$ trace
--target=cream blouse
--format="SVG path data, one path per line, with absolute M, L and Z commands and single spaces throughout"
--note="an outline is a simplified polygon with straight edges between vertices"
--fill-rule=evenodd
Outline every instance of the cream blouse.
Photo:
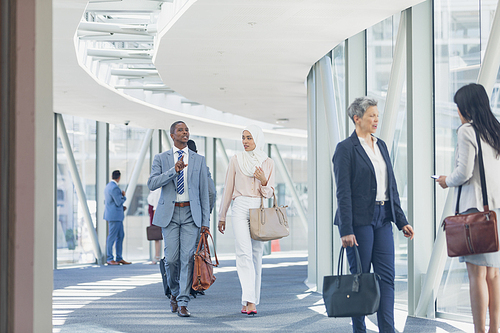
M 271 198 L 273 194 L 273 188 L 275 183 L 274 164 L 272 159 L 268 158 L 263 162 L 261 166 L 268 181 L 266 186 L 262 186 L 260 180 L 254 177 L 249 177 L 244 175 L 238 165 L 237 157 L 233 156 L 230 161 L 226 175 L 224 193 L 223 191 L 222 201 L 219 212 L 219 221 L 226 221 L 226 214 L 232 200 L 239 196 L 258 197 Z

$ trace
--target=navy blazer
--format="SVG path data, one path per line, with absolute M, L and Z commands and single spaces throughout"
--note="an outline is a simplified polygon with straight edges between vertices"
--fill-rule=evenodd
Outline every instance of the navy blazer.
M 338 144 L 333 157 L 334 172 L 337 189 L 337 197 L 338 207 L 335 217 L 334 224 L 339 226 L 340 235 L 343 236 L 354 234 L 353 230 L 353 226 L 359 226 L 370 225 L 373 220 L 377 190 L 375 171 L 372 163 L 361 144 L 355 130 L 352 135 Z M 397 186 L 392 166 L 386 144 L 382 140 L 377 138 L 377 142 L 378 146 L 387 166 L 388 180 L 388 193 L 390 205 L 392 213 L 392 219 L 399 229 L 408 224 L 407 220 L 401 207 Z

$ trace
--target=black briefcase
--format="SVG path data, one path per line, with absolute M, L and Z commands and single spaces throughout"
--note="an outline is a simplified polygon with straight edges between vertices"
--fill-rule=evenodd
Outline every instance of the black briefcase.
M 165 262 L 165 258 L 162 258 L 159 265 L 163 283 L 164 293 L 169 299 L 171 296 L 171 292 L 167 282 L 166 271 Z
M 361 273 L 349 275 L 342 275 L 344 249 L 342 246 L 339 258 L 337 271 L 340 275 L 324 276 L 323 289 L 323 297 L 328 317 L 354 317 L 372 314 L 378 310 L 380 299 L 380 290 L 379 283 L 380 277 L 374 273 Z M 361 263 L 358 250 L 356 246 L 354 246 L 357 264 L 357 272 L 362 272 Z

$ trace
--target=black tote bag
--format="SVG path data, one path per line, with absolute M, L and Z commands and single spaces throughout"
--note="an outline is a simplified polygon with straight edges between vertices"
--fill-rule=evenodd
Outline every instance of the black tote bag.
M 337 271 L 340 275 L 324 276 L 323 289 L 323 297 L 328 317 L 354 317 L 372 314 L 378 310 L 380 299 L 380 290 L 379 283 L 380 277 L 374 273 L 360 273 L 349 275 L 342 275 L 344 249 L 342 246 L 339 258 Z M 356 246 L 354 248 L 357 265 L 357 272 L 362 272 L 361 263 L 358 250 Z

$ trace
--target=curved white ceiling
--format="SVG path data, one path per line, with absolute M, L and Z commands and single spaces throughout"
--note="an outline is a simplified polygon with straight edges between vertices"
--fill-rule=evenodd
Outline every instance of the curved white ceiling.
M 144 0 L 144 5 L 161 7 L 159 34 L 155 39 L 155 63 L 166 86 L 194 102 L 186 104 L 177 98 L 161 107 L 142 102 L 136 98 L 117 93 L 113 88 L 100 83 L 79 65 L 75 50 L 75 33 L 87 5 L 87 0 L 53 0 L 54 55 L 54 112 L 73 115 L 111 123 L 130 121 L 130 125 L 148 128 L 167 128 L 174 120 L 185 119 L 193 134 L 225 138 L 238 138 L 244 125 L 233 116 L 238 115 L 272 124 L 279 118 L 289 118 L 290 122 L 279 125 L 292 129 L 306 129 L 306 90 L 304 82 L 311 65 L 344 39 L 421 0 L 371 0 L 330 1 L 224 0 L 175 0 L 171 3 Z M 265 131 L 268 142 L 295 145 L 305 145 L 306 131 L 271 129 L 272 125 Z M 131 11 L 138 6 L 135 0 L 105 1 L 98 0 L 91 3 L 113 6 Z M 215 112 L 214 108 L 225 113 Z
M 229 0 L 175 0 L 172 6 L 164 6 L 165 11 L 176 7 L 179 15 L 170 15 L 170 21 L 164 22 L 164 27 L 159 27 L 159 40 L 153 61 L 165 84 L 190 100 L 227 112 L 274 124 L 280 118 L 288 118 L 289 122 L 281 125 L 291 128 L 306 129 L 307 123 L 306 88 L 304 82 L 312 65 L 342 41 L 390 16 L 423 0 L 352 0 L 292 1 L 249 0 L 245 1 Z

